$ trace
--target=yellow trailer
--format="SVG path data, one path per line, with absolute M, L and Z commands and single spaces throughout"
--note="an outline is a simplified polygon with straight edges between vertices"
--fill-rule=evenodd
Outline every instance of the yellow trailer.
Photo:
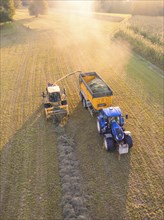
M 113 93 L 111 89 L 96 72 L 88 72 L 86 73 L 81 73 L 80 72 L 79 77 L 80 95 L 83 106 L 88 109 L 92 116 L 94 112 L 98 112 L 100 110 L 104 108 L 110 107 L 112 104 L 112 97 Z

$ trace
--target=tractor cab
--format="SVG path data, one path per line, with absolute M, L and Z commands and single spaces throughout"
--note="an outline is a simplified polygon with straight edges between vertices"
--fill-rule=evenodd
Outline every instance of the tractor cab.
M 124 130 L 123 132 L 124 119 L 122 115 L 121 109 L 118 107 L 108 107 L 110 108 L 106 108 L 102 110 L 102 115 L 106 116 L 102 118 L 108 119 L 106 121 L 106 132 L 108 132 L 110 130 L 115 138 L 116 142 L 117 140 L 118 142 L 123 140 L 124 138 Z
M 105 108 L 100 111 L 98 118 L 101 124 L 100 123 L 101 127 L 107 126 L 105 127 L 110 128 L 111 128 L 113 123 L 115 122 L 117 124 L 122 127 L 124 124 L 124 119 L 122 115 L 122 113 L 119 107 L 108 107 L 110 108 Z
M 98 116 L 97 119 L 97 128 L 99 133 L 104 135 L 104 145 L 106 149 L 107 150 L 112 151 L 116 149 L 114 148 L 118 148 L 119 154 L 121 154 L 128 153 L 129 147 L 130 149 L 133 145 L 133 142 L 131 136 L 131 132 L 127 131 L 123 128 L 124 122 L 124 118 L 122 115 L 121 109 L 118 107 L 108 107 L 110 108 L 105 108 L 100 111 Z M 128 117 L 128 115 L 126 115 L 126 120 Z

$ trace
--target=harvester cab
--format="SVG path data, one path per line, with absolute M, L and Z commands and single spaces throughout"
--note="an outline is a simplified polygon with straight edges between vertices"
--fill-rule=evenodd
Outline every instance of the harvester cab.
M 133 143 L 130 131 L 125 131 L 124 124 L 125 124 L 123 115 L 122 114 L 121 109 L 118 107 L 111 107 L 103 109 L 99 112 L 99 114 L 97 118 L 97 126 L 98 132 L 104 136 L 104 145 L 107 151 L 113 151 L 117 148 L 119 152 L 119 154 L 123 154 L 128 153 L 129 149 L 133 146 Z M 126 115 L 126 120 L 128 117 L 128 115 Z
M 55 103 L 60 104 L 60 101 L 62 105 L 64 101 L 66 104 L 66 92 L 64 88 L 62 92 L 61 91 L 61 90 L 59 86 L 57 85 L 51 84 L 53 83 L 48 83 L 48 85 L 46 89 L 47 95 L 50 103 L 55 104 Z

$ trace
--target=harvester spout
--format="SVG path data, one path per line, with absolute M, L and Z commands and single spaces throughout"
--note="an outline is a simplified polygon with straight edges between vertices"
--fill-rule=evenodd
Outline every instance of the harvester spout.
M 75 71 L 64 76 L 57 80 L 54 84 L 55 84 L 68 77 L 72 75 L 77 73 L 81 73 L 83 71 L 77 70 L 79 71 Z

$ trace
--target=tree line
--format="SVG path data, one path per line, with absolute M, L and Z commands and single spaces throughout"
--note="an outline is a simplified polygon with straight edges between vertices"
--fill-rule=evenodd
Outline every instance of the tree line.
M 137 0 L 133 1 L 131 0 L 127 1 L 123 0 L 93 0 L 95 12 L 96 11 L 100 12 L 117 13 L 125 13 L 135 15 L 140 15 L 159 16 L 163 16 L 164 10 L 164 6 L 163 1 L 153 1 Z M 15 9 L 21 6 L 28 6 L 29 10 L 29 14 L 37 17 L 40 14 L 45 14 L 47 10 L 48 6 L 49 3 L 50 7 L 55 7 L 55 0 L 54 1 L 46 0 L 0 0 L 0 22 L 11 21 L 13 18 L 14 13 L 15 15 Z
M 147 1 L 143 0 L 135 0 L 131 1 L 119 0 L 97 0 L 95 4 L 95 9 L 96 11 L 112 13 L 120 13 L 136 15 L 155 16 L 163 16 L 164 10 L 164 6 L 163 1 L 159 0 L 150 1 L 148 0 Z
M 47 1 L 43 0 L 0 0 L 0 22 L 12 21 L 13 17 L 15 13 L 15 9 L 18 8 L 22 5 L 23 6 L 28 6 L 29 12 L 30 15 L 38 17 L 39 14 L 45 14 L 48 8 Z
M 12 0 L 0 0 L 0 21 L 5 21 L 12 20 L 13 15 L 15 14 L 15 10 L 14 1 Z

